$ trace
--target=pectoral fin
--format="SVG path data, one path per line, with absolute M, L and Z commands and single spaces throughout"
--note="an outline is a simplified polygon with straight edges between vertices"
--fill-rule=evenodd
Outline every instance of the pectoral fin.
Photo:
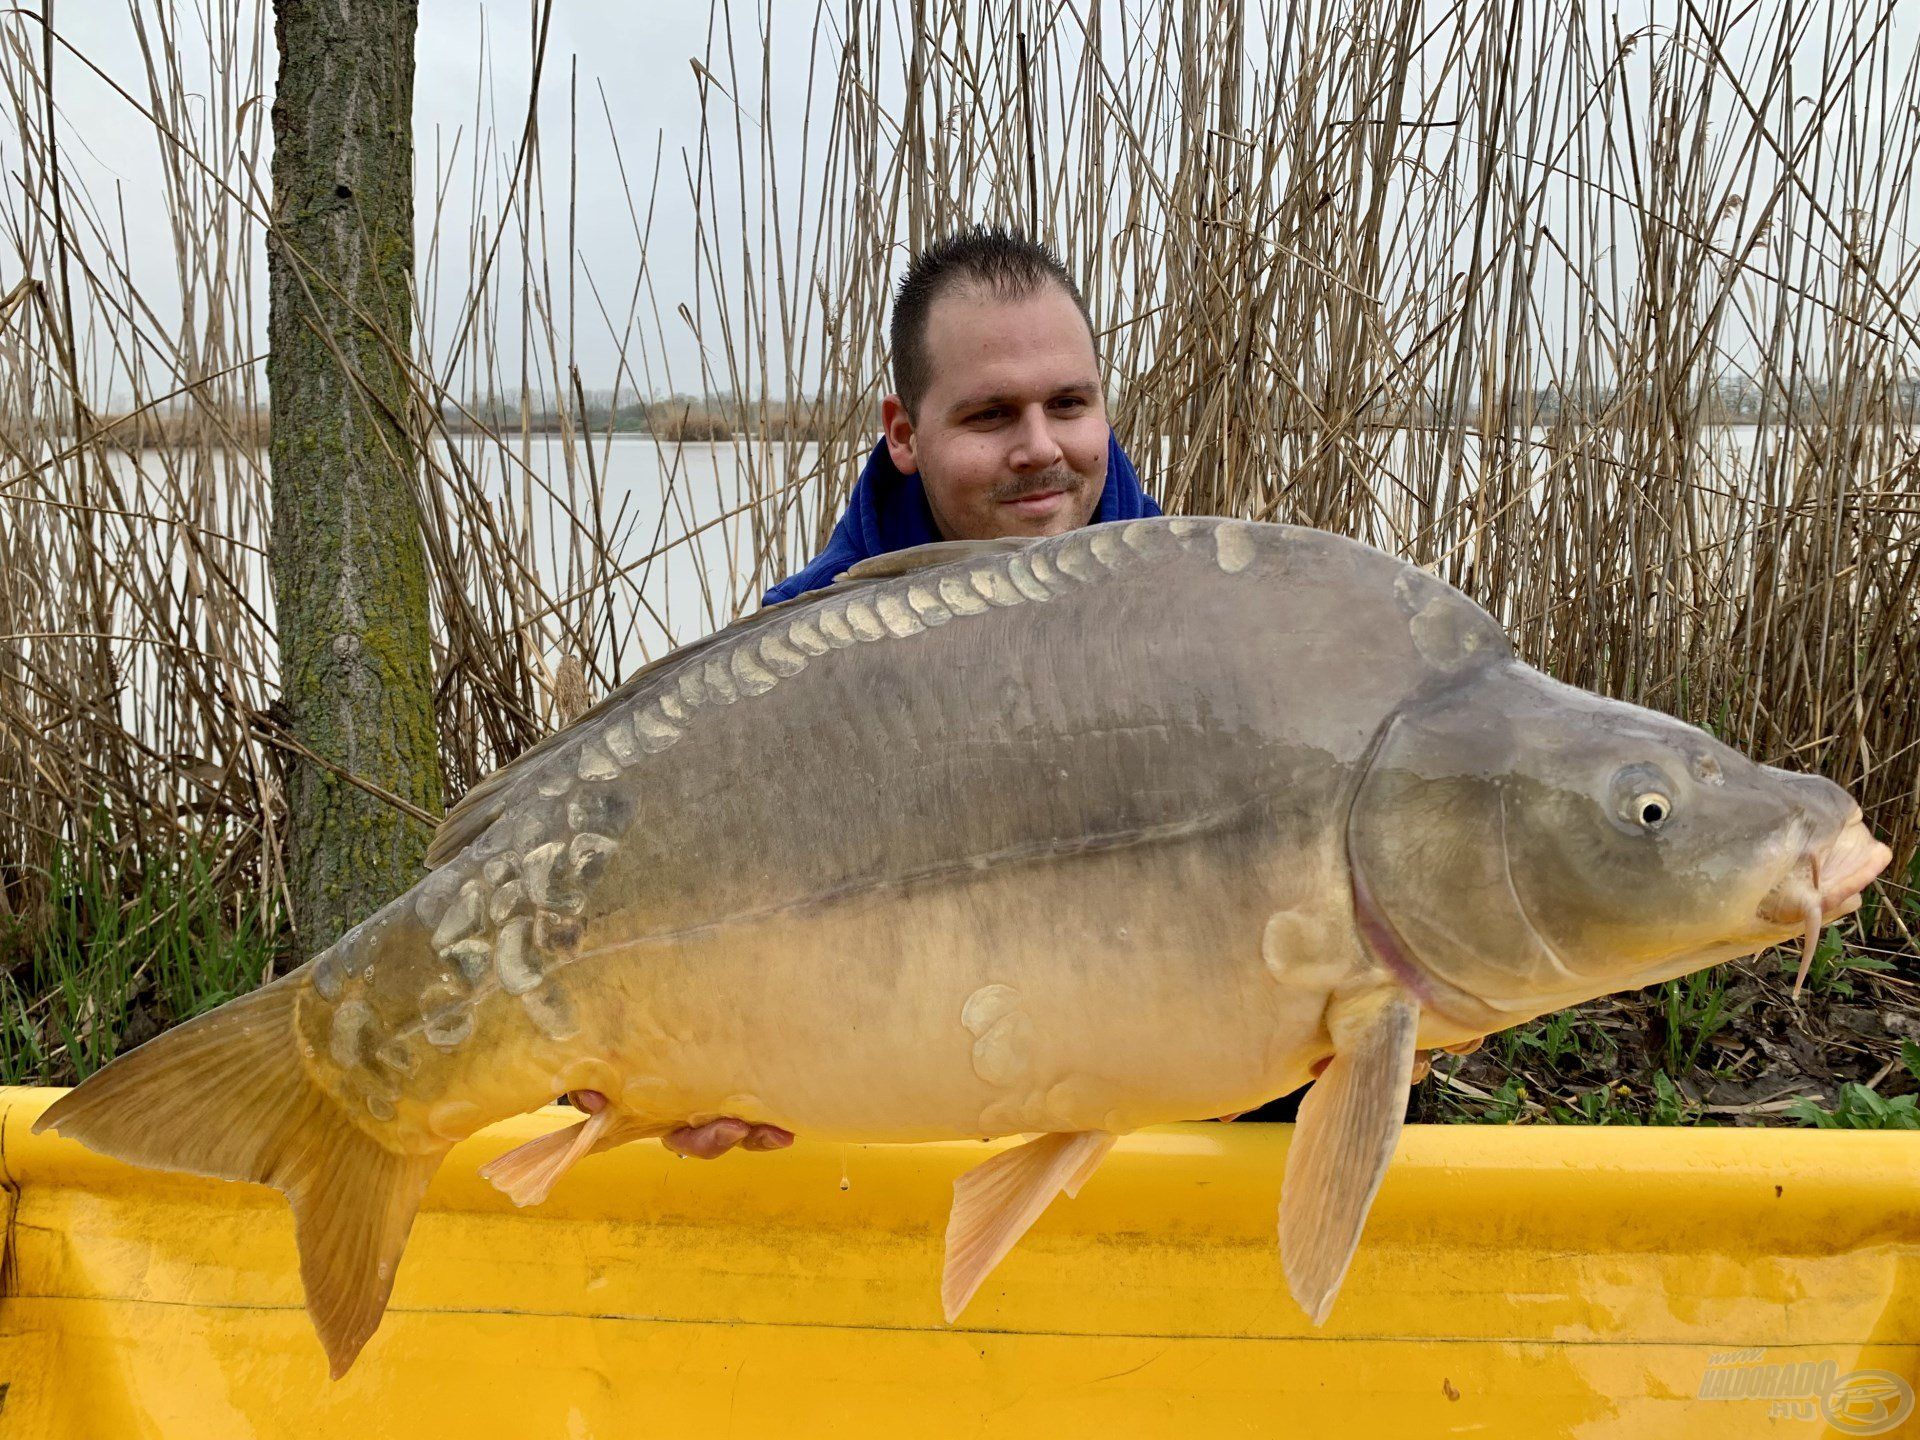
M 1397 989 L 1375 990 L 1334 1003 L 1327 1016 L 1336 1055 L 1302 1101 L 1283 1181 L 1278 1228 L 1283 1262 L 1294 1297 L 1316 1326 L 1325 1320 L 1353 1256 L 1371 1204 L 1399 1138 L 1412 1081 L 1419 1007 L 1410 997 Z
M 631 1141 L 663 1135 L 669 1127 L 646 1125 L 608 1106 L 568 1129 L 553 1131 L 500 1156 L 481 1167 L 479 1173 L 520 1207 L 542 1203 L 562 1176 L 584 1157 Z
M 954 1200 L 947 1231 L 942 1296 L 945 1318 L 951 1323 L 962 1312 L 984 1280 L 1063 1189 L 1072 1198 L 1105 1157 L 1116 1137 L 1107 1131 L 1047 1134 L 998 1154 L 957 1178 L 954 1185 Z

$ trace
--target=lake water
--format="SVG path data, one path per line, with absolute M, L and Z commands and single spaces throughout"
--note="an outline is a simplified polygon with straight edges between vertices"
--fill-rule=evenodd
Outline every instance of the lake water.
M 459 518 L 448 527 L 464 547 L 454 552 L 465 595 L 499 642 L 516 630 L 549 667 L 571 652 L 592 665 L 595 694 L 673 645 L 695 639 L 756 604 L 761 587 L 809 557 L 823 520 L 824 471 L 815 447 L 766 442 L 661 444 L 645 434 L 596 437 L 590 464 L 583 448 L 544 434 L 498 443 L 464 434 L 436 450 L 434 496 Z M 192 610 L 196 593 L 226 620 L 202 628 L 196 644 L 245 670 L 259 704 L 275 691 L 276 660 L 265 632 L 238 601 L 271 620 L 273 607 L 266 571 L 265 455 L 239 452 L 212 455 L 152 450 L 111 460 L 126 508 L 146 517 L 118 523 L 122 548 L 146 548 L 145 564 L 166 574 L 175 613 Z M 1759 486 L 1784 494 L 1794 441 L 1787 432 L 1738 426 L 1709 431 L 1699 483 L 1748 500 Z M 125 596 L 115 607 L 130 696 L 163 682 L 139 636 L 153 633 Z M 1404 435 L 1368 440 L 1369 467 L 1385 476 L 1401 464 L 1430 470 L 1432 436 Z M 782 486 L 790 524 L 783 542 L 769 539 L 749 502 Z M 1388 498 L 1377 506 L 1370 540 L 1397 551 L 1412 530 Z M 865 446 L 827 459 L 843 495 Z M 1549 485 L 1554 467 L 1528 459 L 1529 490 Z M 1470 439 L 1461 458 L 1469 491 L 1479 471 L 1479 452 Z M 202 544 L 185 544 L 180 520 L 197 527 Z M 603 567 L 588 562 L 596 552 L 610 557 Z
M 582 445 L 565 446 L 557 435 L 535 435 L 504 447 L 463 435 L 436 447 L 433 491 L 461 548 L 453 552 L 471 604 L 497 622 L 496 638 L 519 626 L 552 664 L 590 637 L 602 671 L 624 673 L 758 605 L 756 570 L 769 583 L 808 558 L 819 502 L 809 493 L 790 501 L 792 535 L 777 555 L 752 523 L 756 476 L 814 475 L 805 490 L 819 491 L 817 447 L 721 442 L 663 446 L 644 434 L 595 438 L 590 464 Z M 119 552 L 145 547 L 149 564 L 166 569 L 174 594 L 234 592 L 270 624 L 275 612 L 265 561 L 269 526 L 263 499 L 268 478 L 265 453 L 149 450 L 110 455 L 110 468 L 128 519 L 111 522 Z M 142 623 L 133 606 L 122 604 L 116 628 L 124 635 L 138 634 Z M 275 662 L 268 647 L 259 657 L 263 679 L 272 684 Z M 216 566 L 232 585 L 210 577 Z

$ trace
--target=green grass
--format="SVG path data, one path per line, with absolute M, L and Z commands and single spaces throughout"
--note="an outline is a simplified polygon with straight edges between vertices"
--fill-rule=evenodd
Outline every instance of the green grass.
M 1855 987 L 1849 978 L 1850 974 L 1869 971 L 1882 972 L 1894 970 L 1896 965 L 1886 959 L 1851 948 L 1844 943 L 1839 926 L 1828 926 L 1816 945 L 1814 958 L 1808 970 L 1806 990 L 1815 995 L 1829 995 L 1851 998 L 1855 995 Z M 1779 953 L 1781 970 L 1788 975 L 1796 974 L 1800 961 L 1800 952 L 1783 948 Z
M 1728 974 L 1724 967 L 1713 967 L 1661 985 L 1665 1041 L 1666 1075 L 1685 1075 L 1696 1066 L 1703 1046 L 1718 1034 L 1732 1026 L 1739 1009 L 1728 1002 Z
M 1655 1071 L 1644 1096 L 1623 1082 L 1596 1087 L 1573 1099 L 1572 1105 L 1549 1105 L 1548 1117 L 1553 1123 L 1662 1126 L 1715 1124 L 1696 1103 L 1689 1101 L 1666 1071 Z
M 1920 1129 L 1920 1105 L 1913 1094 L 1886 1099 L 1865 1085 L 1849 1083 L 1841 1086 L 1834 1108 L 1827 1109 L 1808 1097 L 1795 1102 L 1788 1113 L 1803 1125 L 1826 1129 Z M 1899 1060 L 1910 1078 L 1920 1081 L 1920 1045 L 1909 1039 L 1902 1040 Z
M 1813 1100 L 1805 1098 L 1796 1101 L 1787 1113 L 1804 1125 L 1825 1129 L 1920 1129 L 1920 1106 L 1912 1094 L 1887 1100 L 1862 1084 L 1848 1083 L 1841 1086 L 1836 1105 L 1831 1109 L 1826 1109 Z
M 1626 1082 L 1616 1081 L 1594 1086 L 1571 1096 L 1538 1098 L 1517 1076 L 1507 1076 L 1492 1090 L 1486 1100 L 1463 1104 L 1457 1097 L 1443 1102 L 1440 1119 L 1454 1123 L 1668 1126 L 1681 1125 L 1711 1126 L 1717 1123 L 1690 1100 L 1664 1071 L 1655 1071 L 1650 1084 L 1639 1089 Z
M 1637 992 L 1562 1011 L 1490 1037 L 1478 1056 L 1439 1062 L 1432 1090 L 1416 1105 L 1417 1118 L 1456 1123 L 1706 1126 L 1733 1123 L 1819 1126 L 1825 1128 L 1915 1128 L 1920 1119 L 1920 1098 L 1910 1093 L 1920 1078 L 1920 1043 L 1903 1039 L 1892 1084 L 1866 1088 L 1860 1058 L 1886 1043 L 1874 1022 L 1880 1014 L 1913 1013 L 1910 987 L 1892 989 L 1876 982 L 1880 973 L 1904 974 L 1907 962 L 1847 943 L 1852 928 L 1835 925 L 1822 932 L 1801 998 L 1786 994 L 1801 957 L 1797 947 L 1785 947 L 1745 968 L 1723 965 Z M 1783 1114 L 1770 1097 L 1745 1109 L 1731 1101 L 1755 1092 L 1742 1087 L 1779 1058 L 1788 1035 L 1798 1035 L 1803 1096 Z M 1838 1043 L 1833 1070 L 1822 1071 L 1814 1057 Z M 1717 1116 L 1706 1108 L 1730 1090 L 1729 1108 Z
M 7 1083 L 34 1083 L 49 1074 L 49 1060 L 46 1044 L 39 1028 L 31 1018 L 31 994 L 23 990 L 13 974 L 0 974 L 0 1079 Z
M 1557 1072 L 1567 1060 L 1581 1059 L 1591 1054 L 1611 1057 L 1618 1053 L 1610 1037 L 1581 1010 L 1571 1009 L 1556 1012 L 1535 1022 L 1496 1034 L 1492 1042 L 1507 1062 L 1516 1065 L 1536 1061 Z
M 270 971 L 277 949 L 278 917 L 262 924 L 258 908 L 224 901 L 199 848 L 190 845 L 173 854 L 125 857 L 104 837 L 60 847 L 49 871 L 47 905 L 37 925 L 14 924 L 0 950 L 8 959 L 0 976 L 0 1084 L 62 1083 L 86 1077 L 119 1054 L 130 1028 L 152 1032 L 204 1012 L 256 986 Z

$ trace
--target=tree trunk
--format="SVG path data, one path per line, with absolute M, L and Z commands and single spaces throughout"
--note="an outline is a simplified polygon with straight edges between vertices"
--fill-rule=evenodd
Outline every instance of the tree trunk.
M 273 112 L 273 233 L 269 238 L 272 556 L 283 706 L 295 736 L 314 753 L 431 813 L 439 813 L 442 792 L 433 708 L 426 565 L 413 491 L 415 467 L 405 375 L 411 335 L 412 142 L 415 0 L 274 0 L 280 72 Z M 296 929 L 308 954 L 318 950 L 418 879 L 427 827 L 321 765 L 297 758 L 290 771 L 288 872 Z

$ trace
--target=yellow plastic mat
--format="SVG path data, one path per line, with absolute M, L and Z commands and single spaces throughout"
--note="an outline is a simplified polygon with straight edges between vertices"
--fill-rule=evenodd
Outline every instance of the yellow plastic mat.
M 0 1323 L 0 1437 L 497 1436 L 1341 1436 L 1803 1436 L 1920 1434 L 1920 1137 L 1899 1133 L 1419 1127 L 1407 1131 L 1331 1320 L 1315 1331 L 1286 1294 L 1274 1224 L 1289 1127 L 1210 1124 L 1171 1127 L 1124 1138 L 1077 1200 L 1059 1200 L 984 1287 L 957 1327 L 941 1323 L 938 1280 L 950 1182 L 989 1146 L 848 1147 L 800 1142 L 789 1152 L 682 1161 L 649 1142 L 585 1162 L 541 1208 L 520 1213 L 473 1174 L 483 1161 L 561 1121 L 551 1112 L 500 1126 L 456 1148 L 426 1198 L 383 1325 L 346 1379 L 332 1384 L 302 1307 L 288 1209 L 274 1191 L 130 1169 L 28 1128 L 56 1091 L 0 1090 L 0 1153 L 8 1207 Z

